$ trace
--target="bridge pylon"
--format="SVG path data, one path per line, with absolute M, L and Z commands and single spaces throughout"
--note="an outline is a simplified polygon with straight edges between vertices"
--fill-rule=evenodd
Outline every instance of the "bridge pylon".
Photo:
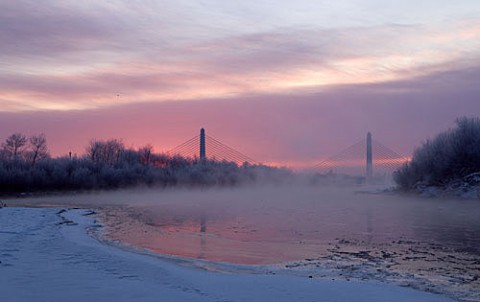
M 201 161 L 205 161 L 206 157 L 206 142 L 205 137 L 206 137 L 205 133 L 205 129 L 203 128 L 201 128 L 200 133 L 200 137 L 199 156 Z
M 366 180 L 368 181 L 372 179 L 373 175 L 373 159 L 372 140 L 372 136 L 370 132 L 368 132 L 366 138 Z
M 324 173 L 328 173 L 328 171 L 333 171 L 338 174 L 346 174 L 364 177 L 367 182 L 372 181 L 378 176 L 391 174 L 407 161 L 408 159 L 382 144 L 374 139 L 370 131 L 366 136 L 347 148 L 314 166 L 314 169 L 322 171 Z

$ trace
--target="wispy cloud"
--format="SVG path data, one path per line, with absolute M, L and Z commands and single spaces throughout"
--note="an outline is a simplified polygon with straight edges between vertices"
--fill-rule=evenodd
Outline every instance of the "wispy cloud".
M 157 151 L 167 151 L 196 134 L 200 127 L 205 127 L 209 135 L 261 162 L 274 162 L 285 165 L 296 163 L 298 166 L 318 163 L 347 147 L 364 137 L 367 131 L 371 131 L 375 138 L 402 155 L 408 155 L 424 140 L 453 125 L 455 118 L 464 115 L 480 115 L 480 108 L 478 104 L 480 67 L 437 72 L 426 76 L 380 83 L 332 86 L 321 92 L 299 95 L 255 95 L 236 97 L 226 101 L 206 99 L 177 102 L 130 104 L 86 110 L 0 113 L 0 140 L 15 132 L 34 133 L 43 132 L 47 135 L 52 153 L 56 155 L 64 155 L 71 151 L 80 155 L 91 138 L 122 138 L 127 145 L 141 146 L 151 142 Z
M 480 58 L 480 18 L 460 19 L 443 24 L 395 24 L 333 28 L 314 23 L 307 26 L 270 26 L 261 30 L 250 25 L 245 29 L 238 27 L 246 18 L 235 19 L 235 7 L 225 6 L 219 20 L 209 19 L 219 11 L 181 0 L 177 6 L 167 1 L 152 2 L 148 5 L 133 4 L 129 2 L 63 2 L 22 0 L 0 2 L 0 99 L 2 111 L 88 109 L 127 103 L 238 97 L 244 95 L 278 93 L 295 93 L 319 91 L 334 85 L 377 83 L 417 77 L 451 69 L 467 68 L 477 63 Z

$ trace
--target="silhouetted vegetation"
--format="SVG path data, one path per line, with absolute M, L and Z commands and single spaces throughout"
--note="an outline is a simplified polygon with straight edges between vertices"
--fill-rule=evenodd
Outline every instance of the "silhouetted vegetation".
M 153 153 L 150 145 L 137 149 L 126 148 L 121 140 L 113 139 L 104 141 L 92 140 L 86 149 L 86 153 L 78 158 L 69 156 L 56 158 L 49 157 L 44 134 L 28 138 L 19 133 L 11 135 L 3 144 L 0 153 L 0 192 L 4 194 L 27 192 L 38 192 L 110 189 L 123 188 L 137 186 L 158 186 L 162 187 L 181 186 L 232 186 L 257 182 L 279 182 L 291 178 L 291 172 L 285 169 L 274 168 L 261 165 L 251 165 L 246 163 L 240 166 L 232 162 L 208 160 L 203 160 Z
M 446 188 L 446 187 L 476 185 L 480 184 L 480 119 L 463 117 L 456 120 L 456 127 L 438 135 L 434 139 L 428 140 L 419 148 L 414 152 L 412 160 L 397 171 L 394 175 L 394 179 L 401 189 L 407 190 L 418 189 L 422 187 L 431 186 Z

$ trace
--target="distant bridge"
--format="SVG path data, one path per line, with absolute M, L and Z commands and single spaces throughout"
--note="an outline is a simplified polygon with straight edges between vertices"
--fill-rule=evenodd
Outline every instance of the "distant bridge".
M 364 176 L 368 179 L 380 174 L 390 174 L 408 161 L 408 158 L 401 155 L 374 139 L 369 132 L 366 138 L 359 141 L 347 148 L 313 166 L 313 172 L 326 174 L 330 173 L 339 174 L 360 175 Z M 170 155 L 179 155 L 187 158 L 203 160 L 215 160 L 232 162 L 240 166 L 245 163 L 252 164 L 259 164 L 257 161 L 227 145 L 212 137 L 206 134 L 205 130 L 202 128 L 199 134 L 179 145 L 166 153 Z
M 199 135 L 196 136 L 179 145 L 167 152 L 167 154 L 174 155 L 179 155 L 187 158 L 203 160 L 208 159 L 213 160 L 233 162 L 240 166 L 246 163 L 251 164 L 258 164 L 258 162 L 231 147 L 224 144 L 218 140 L 206 134 L 204 129 L 202 128 Z
M 401 155 L 378 141 L 373 139 L 371 133 L 368 133 L 366 138 L 358 141 L 349 147 L 328 158 L 314 166 L 314 171 L 321 173 L 326 173 L 363 175 L 368 179 L 380 174 L 390 174 L 399 168 L 409 160 L 409 158 Z

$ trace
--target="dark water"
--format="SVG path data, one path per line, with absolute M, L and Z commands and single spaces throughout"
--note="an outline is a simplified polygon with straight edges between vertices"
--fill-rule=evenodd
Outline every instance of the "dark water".
M 356 191 L 365 188 L 340 188 L 284 187 L 210 191 L 140 193 L 135 195 L 119 197 L 119 202 L 130 205 L 128 212 L 111 214 L 107 222 L 112 227 L 111 237 L 161 253 L 219 261 L 259 264 L 298 260 L 321 255 L 338 241 L 351 241 L 366 244 L 377 244 L 409 241 L 435 244 L 443 247 L 480 255 L 480 200 L 462 200 L 430 199 L 391 195 L 360 194 Z

